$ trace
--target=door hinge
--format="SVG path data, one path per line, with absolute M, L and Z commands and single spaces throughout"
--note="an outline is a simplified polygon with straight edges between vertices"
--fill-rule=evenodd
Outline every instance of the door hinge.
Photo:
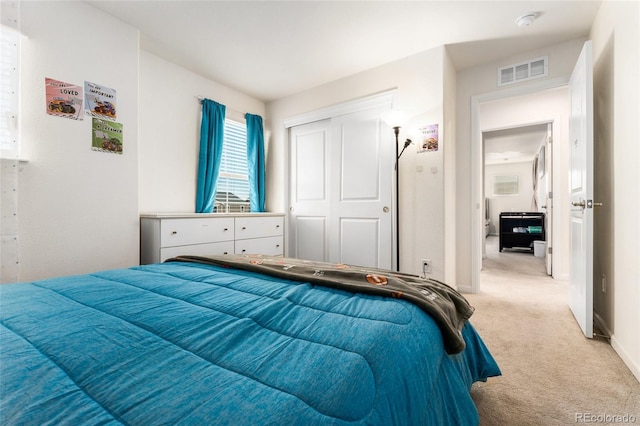
M 548 198 L 551 199 L 553 198 L 553 193 L 550 191 L 548 194 Z
M 548 249 L 548 254 L 552 254 L 553 251 L 551 246 L 549 246 Z

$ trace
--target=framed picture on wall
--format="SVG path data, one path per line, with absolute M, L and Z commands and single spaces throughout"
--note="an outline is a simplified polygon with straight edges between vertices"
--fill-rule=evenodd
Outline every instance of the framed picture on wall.
M 541 179 L 545 174 L 545 145 L 542 145 L 539 152 L 538 157 L 538 179 Z

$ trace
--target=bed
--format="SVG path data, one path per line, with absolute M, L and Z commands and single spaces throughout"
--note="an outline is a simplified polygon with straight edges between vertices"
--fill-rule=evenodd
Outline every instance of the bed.
M 105 424 L 154 425 L 158 424 L 291 425 L 478 425 L 478 414 L 469 392 L 473 383 L 501 374 L 497 364 L 468 319 L 473 310 L 458 293 L 439 282 L 393 272 L 289 259 L 255 256 L 183 257 L 162 263 L 61 278 L 0 286 L 0 424 Z

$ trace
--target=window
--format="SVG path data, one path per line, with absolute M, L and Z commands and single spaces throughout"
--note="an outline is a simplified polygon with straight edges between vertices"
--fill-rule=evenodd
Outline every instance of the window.
M 225 121 L 224 134 L 223 149 L 214 205 L 214 212 L 224 213 L 250 212 L 250 205 L 247 154 L 247 143 L 246 124 L 226 119 Z
M 0 42 L 1 46 L 0 67 L 0 154 L 1 158 L 17 159 L 19 154 L 19 136 L 17 116 L 18 115 L 19 59 L 20 40 L 17 17 L 19 3 L 10 1 L 2 1 L 1 8 L 3 19 L 0 29 Z
M 493 195 L 519 195 L 519 177 L 515 175 L 508 176 L 493 176 Z

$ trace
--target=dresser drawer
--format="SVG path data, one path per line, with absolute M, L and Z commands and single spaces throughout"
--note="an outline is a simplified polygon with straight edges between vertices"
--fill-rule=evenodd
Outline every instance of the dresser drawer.
M 236 240 L 235 245 L 235 254 L 260 254 L 272 256 L 280 256 L 284 254 L 283 240 L 283 236 L 276 236 L 274 237 L 267 237 L 251 239 Z
M 234 218 L 187 218 L 163 219 L 160 228 L 161 247 L 168 247 L 215 242 L 230 241 L 234 240 Z
M 148 264 L 162 262 L 170 258 L 182 255 L 196 255 L 253 254 L 261 254 L 279 256 L 284 255 L 284 214 L 266 214 L 231 216 L 233 215 L 197 214 L 146 214 L 141 216 L 140 225 L 140 264 Z
M 234 241 L 226 241 L 224 242 L 208 243 L 183 246 L 169 247 L 160 249 L 160 257 L 159 262 L 163 262 L 170 258 L 182 255 L 196 255 L 201 256 L 230 254 L 234 253 Z
M 275 236 L 282 236 L 283 232 L 284 224 L 282 216 L 255 216 L 251 217 L 236 217 L 235 222 L 235 240 L 254 238 L 257 238 Z

